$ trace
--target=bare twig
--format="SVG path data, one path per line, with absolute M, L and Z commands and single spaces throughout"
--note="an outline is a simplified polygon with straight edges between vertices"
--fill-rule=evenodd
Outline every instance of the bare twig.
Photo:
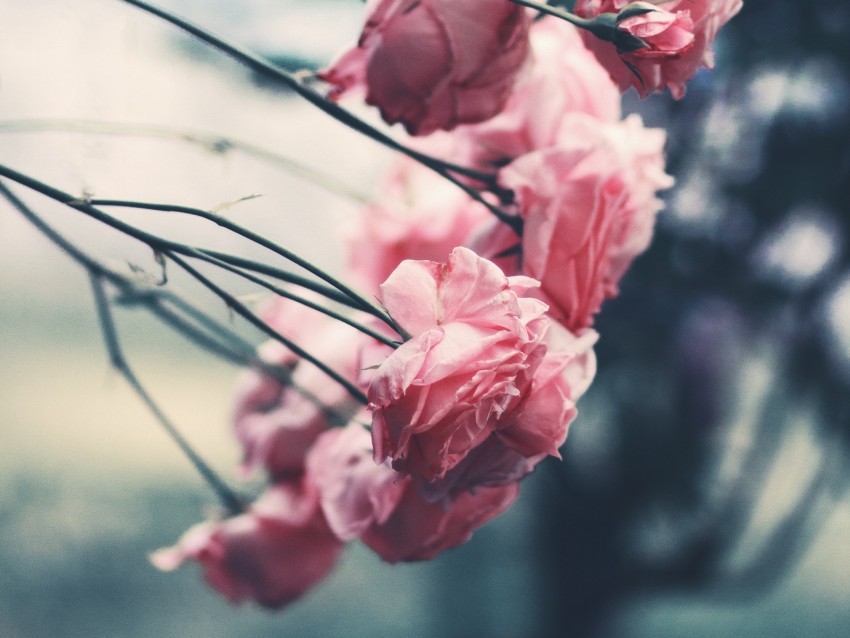
M 327 98 L 307 85 L 302 75 L 291 73 L 249 50 L 226 40 L 166 10 L 141 0 L 122 0 L 164 20 L 217 49 L 257 73 L 287 87 L 306 100 L 343 124 L 391 149 L 402 153 L 422 164 L 457 186 L 471 198 L 482 204 L 501 221 L 511 227 L 520 236 L 522 232 L 522 219 L 518 216 L 509 214 L 490 202 L 476 189 L 470 186 L 459 176 L 481 182 L 488 187 L 497 187 L 496 179 L 493 175 L 455 165 L 412 149 L 392 138 Z
M 342 182 L 334 176 L 305 165 L 293 159 L 246 141 L 205 131 L 139 123 L 104 122 L 93 120 L 63 119 L 25 119 L 23 120 L 0 120 L 0 133 L 25 133 L 45 131 L 73 132 L 91 134 L 129 136 L 139 136 L 180 141 L 195 145 L 213 153 L 220 154 L 236 151 L 280 168 L 330 192 L 363 205 L 371 200 L 369 196 Z
M 124 357 L 104 288 L 102 276 L 90 272 L 90 278 L 102 331 L 111 363 L 133 389 L 169 436 L 189 460 L 198 472 L 211 487 L 230 514 L 234 515 L 244 511 L 244 504 L 236 494 L 197 453 L 159 407 L 138 379 Z

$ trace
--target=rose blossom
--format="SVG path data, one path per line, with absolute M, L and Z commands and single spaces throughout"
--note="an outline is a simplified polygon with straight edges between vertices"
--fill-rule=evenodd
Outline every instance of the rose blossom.
M 305 453 L 319 434 L 332 425 L 343 425 L 359 406 L 341 385 L 330 379 L 320 370 L 308 362 L 301 360 L 278 341 L 269 341 L 259 348 L 260 356 L 266 363 L 289 367 L 292 384 L 285 384 L 267 374 L 254 370 L 243 372 L 238 385 L 233 421 L 236 434 L 243 448 L 243 470 L 246 474 L 255 467 L 263 466 L 273 479 L 281 479 L 302 473 Z M 262 312 L 263 318 L 278 331 L 291 338 L 339 373 L 353 381 L 357 378 L 357 343 L 365 338 L 352 328 L 288 299 L 279 298 L 266 305 Z
M 543 358 L 497 424 L 493 432 L 442 478 L 432 483 L 420 482 L 420 490 L 430 501 L 450 499 L 465 491 L 474 491 L 483 486 L 502 486 L 519 480 L 531 472 L 539 462 L 547 456 L 561 457 L 558 449 L 565 441 L 569 425 L 576 415 L 576 402 L 588 388 L 596 372 L 596 361 L 593 348 L 598 336 L 593 330 L 585 330 L 581 336 L 574 335 L 553 321 L 549 326 L 545 338 L 547 349 Z
M 209 584 L 235 603 L 251 600 L 270 608 L 280 607 L 299 597 L 325 577 L 334 565 L 343 546 L 340 540 L 330 531 L 318 506 L 318 495 L 315 488 L 292 483 L 274 485 L 245 513 L 222 521 L 201 523 L 189 529 L 173 547 L 158 550 L 151 555 L 151 563 L 165 571 L 172 571 L 189 559 L 200 563 Z
M 497 114 L 507 99 L 516 77 L 527 56 L 529 16 L 524 8 L 505 0 L 378 0 L 368 4 L 369 15 L 357 45 L 340 56 L 331 68 L 320 73 L 320 77 L 335 86 L 331 97 L 338 96 L 357 86 L 366 86 L 366 102 L 379 108 L 384 119 L 391 124 L 401 122 L 411 135 L 426 135 L 438 129 L 450 130 L 459 124 L 483 121 Z
M 623 91 L 632 85 L 642 97 L 668 87 L 676 100 L 684 96 L 687 83 L 701 67 L 712 69 L 714 65 L 712 46 L 717 33 L 742 7 L 742 0 L 670 0 L 654 5 L 656 13 L 623 19 L 619 25 L 621 29 L 647 41 L 649 48 L 621 54 L 612 43 L 600 40 L 588 32 L 581 33 L 584 40 Z M 576 14 L 588 18 L 604 13 L 618 13 L 630 0 L 578 0 L 575 7 Z M 689 44 L 687 32 L 694 34 Z
M 458 127 L 452 134 L 451 158 L 454 162 L 489 170 L 528 152 L 555 144 L 561 120 L 566 113 L 581 112 L 607 122 L 618 122 L 621 112 L 621 95 L 606 70 L 584 44 L 578 30 L 572 25 L 560 19 L 548 16 L 532 24 L 530 35 L 530 64 L 520 77 L 503 110 L 487 122 Z M 437 154 L 447 154 L 443 149 L 437 149 Z M 428 140 L 424 149 L 429 151 Z
M 550 313 L 575 334 L 590 325 L 603 300 L 616 295 L 618 281 L 631 261 L 646 248 L 651 237 L 655 216 L 661 205 L 655 194 L 656 190 L 669 187 L 673 180 L 663 172 L 663 131 L 644 128 L 636 115 L 616 124 L 606 124 L 582 114 L 572 114 L 564 118 L 558 145 L 522 156 L 499 172 L 502 185 L 513 190 L 524 222 L 521 261 L 514 257 L 500 259 L 498 263 L 507 273 L 520 272 L 541 281 L 539 296 L 550 305 Z M 484 233 L 472 243 L 486 256 L 498 254 L 517 243 L 517 237 L 496 225 L 491 233 Z
M 526 376 L 531 375 L 545 349 L 541 339 L 548 321 L 542 316 L 546 305 L 519 296 L 538 283 L 525 277 L 506 277 L 498 267 L 465 248 L 455 248 L 445 265 L 427 261 L 404 261 L 381 287 L 382 302 L 394 320 L 413 337 L 386 357 L 372 375 L 367 394 L 373 414 L 372 433 L 376 462 L 391 459 L 394 468 L 432 481 L 442 476 L 490 433 Z
M 386 464 L 377 464 L 373 461 L 369 434 L 361 424 L 353 423 L 343 429 L 336 429 L 323 434 L 308 455 L 306 472 L 321 494 L 321 505 L 331 527 L 341 540 L 358 538 L 388 562 L 427 560 L 448 549 L 468 541 L 474 530 L 505 511 L 515 500 L 518 494 L 517 483 L 495 488 L 485 487 L 459 495 L 450 502 L 433 503 L 424 498 L 410 476 L 401 475 Z

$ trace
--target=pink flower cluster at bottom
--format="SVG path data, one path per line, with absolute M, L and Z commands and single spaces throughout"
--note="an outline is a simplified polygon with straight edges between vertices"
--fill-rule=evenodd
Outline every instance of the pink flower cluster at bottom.
M 302 312 L 274 301 L 263 311 L 267 322 L 286 334 L 298 334 L 305 348 L 327 354 L 336 369 L 366 390 L 371 404 L 365 409 L 284 347 L 268 344 L 261 349 L 268 363 L 286 366 L 293 382 L 287 385 L 257 372 L 245 373 L 235 415 L 236 431 L 245 449 L 244 472 L 263 467 L 273 485 L 244 512 L 224 520 L 201 523 L 188 531 L 175 546 L 154 552 L 151 559 L 158 568 L 171 571 L 187 561 L 199 562 L 209 583 L 234 602 L 251 600 L 268 607 L 284 606 L 329 573 L 346 542 L 359 539 L 387 562 L 427 560 L 468 540 L 475 529 L 503 512 L 518 498 L 520 481 L 547 455 L 557 456 L 575 412 L 575 400 L 585 391 L 595 371 L 593 330 L 578 338 L 545 317 L 546 304 L 524 294 L 539 283 L 524 276 L 507 277 L 497 266 L 466 248 L 455 248 L 446 262 L 402 261 L 381 288 L 382 304 L 411 338 L 395 350 L 330 319 L 306 322 Z

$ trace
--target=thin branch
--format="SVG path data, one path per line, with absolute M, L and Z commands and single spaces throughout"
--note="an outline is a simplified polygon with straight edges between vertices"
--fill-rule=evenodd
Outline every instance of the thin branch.
M 218 260 L 246 270 L 250 270 L 267 276 L 311 290 L 337 303 L 355 309 L 363 311 L 361 307 L 348 297 L 335 289 L 288 271 L 260 262 L 248 259 L 227 253 L 208 249 L 199 249 L 203 253 Z
M 332 193 L 354 201 L 359 204 L 365 204 L 371 201 L 370 197 L 337 179 L 331 175 L 300 163 L 293 159 L 246 141 L 205 131 L 137 123 L 119 123 L 88 120 L 64 119 L 26 119 L 24 120 L 0 120 L 0 133 L 8 133 L 48 131 L 72 132 L 127 136 L 132 135 L 181 141 L 199 146 L 213 153 L 222 154 L 227 152 L 236 151 L 276 166 Z
M 469 196 L 483 205 L 501 221 L 515 230 L 519 236 L 522 232 L 522 219 L 518 216 L 508 214 L 490 202 L 479 192 L 458 178 L 456 174 L 476 180 L 482 180 L 491 187 L 495 182 L 492 176 L 475 170 L 456 166 L 410 148 L 370 125 L 307 85 L 303 75 L 291 73 L 249 50 L 226 40 L 166 10 L 141 0 L 123 0 L 123 1 L 164 20 L 217 49 L 240 63 L 265 77 L 284 85 L 336 120 L 391 149 L 402 153 L 431 169 L 454 184 Z
M 279 287 L 239 268 L 205 255 L 203 261 L 210 263 L 260 286 L 282 297 L 289 299 L 323 314 L 340 322 L 350 326 L 364 334 L 394 349 L 402 343 L 393 340 L 346 315 L 336 312 L 329 308 L 320 305 L 290 291 Z
M 328 406 L 311 392 L 293 382 L 290 371 L 280 366 L 270 364 L 258 358 L 254 346 L 228 327 L 223 325 L 173 292 L 157 288 L 140 288 L 133 280 L 101 263 L 89 256 L 50 226 L 25 204 L 0 181 L 0 193 L 31 223 L 51 241 L 81 266 L 92 276 L 98 276 L 112 283 L 121 293 L 115 302 L 126 304 L 140 304 L 164 323 L 210 353 L 237 365 L 250 367 L 273 378 L 282 385 L 291 387 L 313 404 L 335 425 L 346 425 L 347 418 Z M 192 323 L 163 304 L 163 300 L 174 306 L 198 325 Z M 208 332 L 198 329 L 199 325 Z
M 122 352 L 101 276 L 90 272 L 90 278 L 102 331 L 111 363 L 138 395 L 168 435 L 182 451 L 199 473 L 215 492 L 230 514 L 235 515 L 244 511 L 244 503 L 195 451 L 156 403 L 138 379 L 127 362 Z
M 155 251 L 183 254 L 215 263 L 215 260 L 202 250 L 182 243 L 165 239 L 137 228 L 104 212 L 86 201 L 72 196 L 35 179 L 0 164 L 0 175 L 10 179 L 87 215 L 125 234 L 146 244 Z M 347 286 L 296 255 L 281 247 L 276 247 L 284 254 L 288 255 L 294 262 L 326 280 L 357 303 L 359 308 L 381 319 L 404 339 L 410 338 L 387 313 L 367 300 Z M 244 230 L 217 215 L 196 209 L 187 209 L 214 218 L 218 218 L 223 226 L 229 226 Z M 276 246 L 271 242 L 257 236 L 265 245 Z
M 298 356 L 314 365 L 336 382 L 340 384 L 354 399 L 365 405 L 368 404 L 368 399 L 359 388 L 343 376 L 329 367 L 283 335 L 268 325 L 236 298 L 201 273 L 176 254 L 170 251 L 166 251 L 167 256 L 176 263 L 206 288 L 222 299 L 231 309 L 267 335 L 283 344 Z
M 172 212 L 186 214 L 199 217 L 211 221 L 224 228 L 270 250 L 276 254 L 301 267 L 323 280 L 353 300 L 361 309 L 382 319 L 392 328 L 398 331 L 398 327 L 388 314 L 376 306 L 364 297 L 345 284 L 316 266 L 276 243 L 262 236 L 215 213 L 201 209 L 191 207 L 131 201 L 107 199 L 92 199 L 85 202 L 91 206 L 123 207 L 164 212 Z

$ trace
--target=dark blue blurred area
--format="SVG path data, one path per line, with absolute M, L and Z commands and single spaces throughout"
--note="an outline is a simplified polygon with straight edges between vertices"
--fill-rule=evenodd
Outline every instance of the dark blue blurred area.
M 850 182 L 850 60 L 847 36 L 850 6 L 842 1 L 810 3 L 746 0 L 743 12 L 726 27 L 718 44 L 718 72 L 698 75 L 680 104 L 654 98 L 632 106 L 669 130 L 669 169 L 678 179 L 660 219 L 654 243 L 625 278 L 620 297 L 606 306 L 600 318 L 599 373 L 588 408 L 604 402 L 611 417 L 604 445 L 610 446 L 603 482 L 584 480 L 594 469 L 576 449 L 561 467 L 547 466 L 548 488 L 540 498 L 540 565 L 546 574 L 547 622 L 542 635 L 608 635 L 606 622 L 617 603 L 636 594 L 676 592 L 723 599 L 732 604 L 765 594 L 794 567 L 847 487 L 848 377 L 850 314 L 847 295 Z M 801 410 L 819 452 L 816 462 L 802 468 L 789 465 L 800 491 L 788 493 L 782 507 L 757 520 L 755 514 L 779 455 L 790 448 Z M 767 366 L 760 376 L 751 367 L 754 360 Z M 718 471 L 731 459 L 735 469 Z

